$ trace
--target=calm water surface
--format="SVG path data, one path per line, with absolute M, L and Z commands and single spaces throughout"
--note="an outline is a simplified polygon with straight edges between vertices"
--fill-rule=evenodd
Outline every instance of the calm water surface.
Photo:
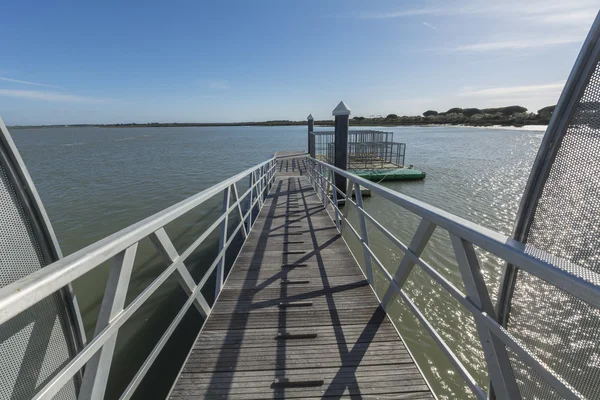
M 193 128 L 70 128 L 13 130 L 12 134 L 36 184 L 54 227 L 64 254 L 73 252 L 270 157 L 278 149 L 306 149 L 306 127 L 235 127 Z M 524 185 L 542 137 L 542 132 L 510 130 L 434 127 L 381 128 L 396 133 L 395 140 L 407 143 L 407 163 L 427 172 L 426 181 L 385 183 L 389 187 L 505 234 L 510 234 Z M 107 398 L 117 398 L 185 300 L 175 281 L 168 281 L 120 332 Z M 483 359 L 471 318 L 456 302 L 423 273 L 414 269 L 405 289 L 468 367 L 482 386 L 486 387 Z M 394 321 L 440 398 L 465 398 L 468 392 L 461 379 L 412 315 L 398 301 L 393 310 Z M 165 369 L 153 368 L 137 394 L 137 398 L 164 398 L 199 328 L 193 309 L 175 334 L 180 339 L 168 346 L 158 360 Z M 74 284 L 87 332 L 92 334 L 109 266 L 92 271 Z M 179 250 L 185 249 L 214 218 L 211 213 L 220 206 L 217 198 L 166 228 Z M 366 200 L 365 206 L 380 221 L 407 243 L 416 229 L 418 219 L 375 196 Z M 437 229 L 423 257 L 462 290 L 462 286 L 447 234 Z M 128 296 L 129 302 L 165 268 L 148 242 L 142 242 L 140 247 Z M 370 231 L 370 239 L 380 260 L 394 273 L 403 254 L 376 231 Z M 198 280 L 202 275 L 208 258 L 213 257 L 218 239 L 215 235 L 191 257 L 187 265 Z M 485 277 L 491 292 L 496 295 L 502 264 L 489 254 L 479 252 Z M 380 274 L 377 289 L 382 293 L 387 289 Z

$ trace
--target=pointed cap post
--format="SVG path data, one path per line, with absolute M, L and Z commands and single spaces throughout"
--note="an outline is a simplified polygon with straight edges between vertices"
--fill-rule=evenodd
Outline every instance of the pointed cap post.
M 313 116 L 311 115 L 313 114 L 309 114 L 307 118 L 307 120 L 314 120 Z
M 332 114 L 334 116 L 350 115 L 351 113 L 351 111 L 343 101 L 341 101 L 333 111 Z

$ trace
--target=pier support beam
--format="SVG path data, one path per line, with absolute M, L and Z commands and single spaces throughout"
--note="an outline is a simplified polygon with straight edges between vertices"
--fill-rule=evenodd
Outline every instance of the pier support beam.
M 314 131 L 314 119 L 311 113 L 307 118 L 308 124 L 308 152 L 310 156 L 314 158 L 315 156 L 315 148 L 314 150 L 315 142 L 313 133 Z
M 348 140 L 349 118 L 351 111 L 342 100 L 333 111 L 332 114 L 335 118 L 335 133 L 334 138 L 335 142 L 334 161 L 335 166 L 343 170 L 347 170 Z M 335 184 L 339 190 L 345 193 L 346 191 L 346 178 L 337 174 L 335 176 Z M 335 192 L 338 200 L 344 198 L 339 192 Z

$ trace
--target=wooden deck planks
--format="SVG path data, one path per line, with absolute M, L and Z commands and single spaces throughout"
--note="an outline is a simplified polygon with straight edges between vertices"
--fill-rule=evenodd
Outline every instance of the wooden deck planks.
M 378 303 L 362 273 L 309 184 L 303 158 L 291 151 L 278 160 L 276 181 L 255 224 L 234 265 L 221 294 L 202 330 L 170 395 L 171 399 L 228 398 L 243 399 L 324 398 L 433 399 L 430 390 L 400 338 Z

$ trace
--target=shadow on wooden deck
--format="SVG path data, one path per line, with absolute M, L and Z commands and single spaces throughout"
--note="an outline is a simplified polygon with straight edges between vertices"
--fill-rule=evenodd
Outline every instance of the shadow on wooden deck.
M 361 398 L 370 395 L 390 395 L 394 398 L 433 398 L 417 368 L 373 294 L 358 266 L 305 177 L 281 177 L 277 180 L 229 276 L 225 286 L 173 390 L 171 398 Z

